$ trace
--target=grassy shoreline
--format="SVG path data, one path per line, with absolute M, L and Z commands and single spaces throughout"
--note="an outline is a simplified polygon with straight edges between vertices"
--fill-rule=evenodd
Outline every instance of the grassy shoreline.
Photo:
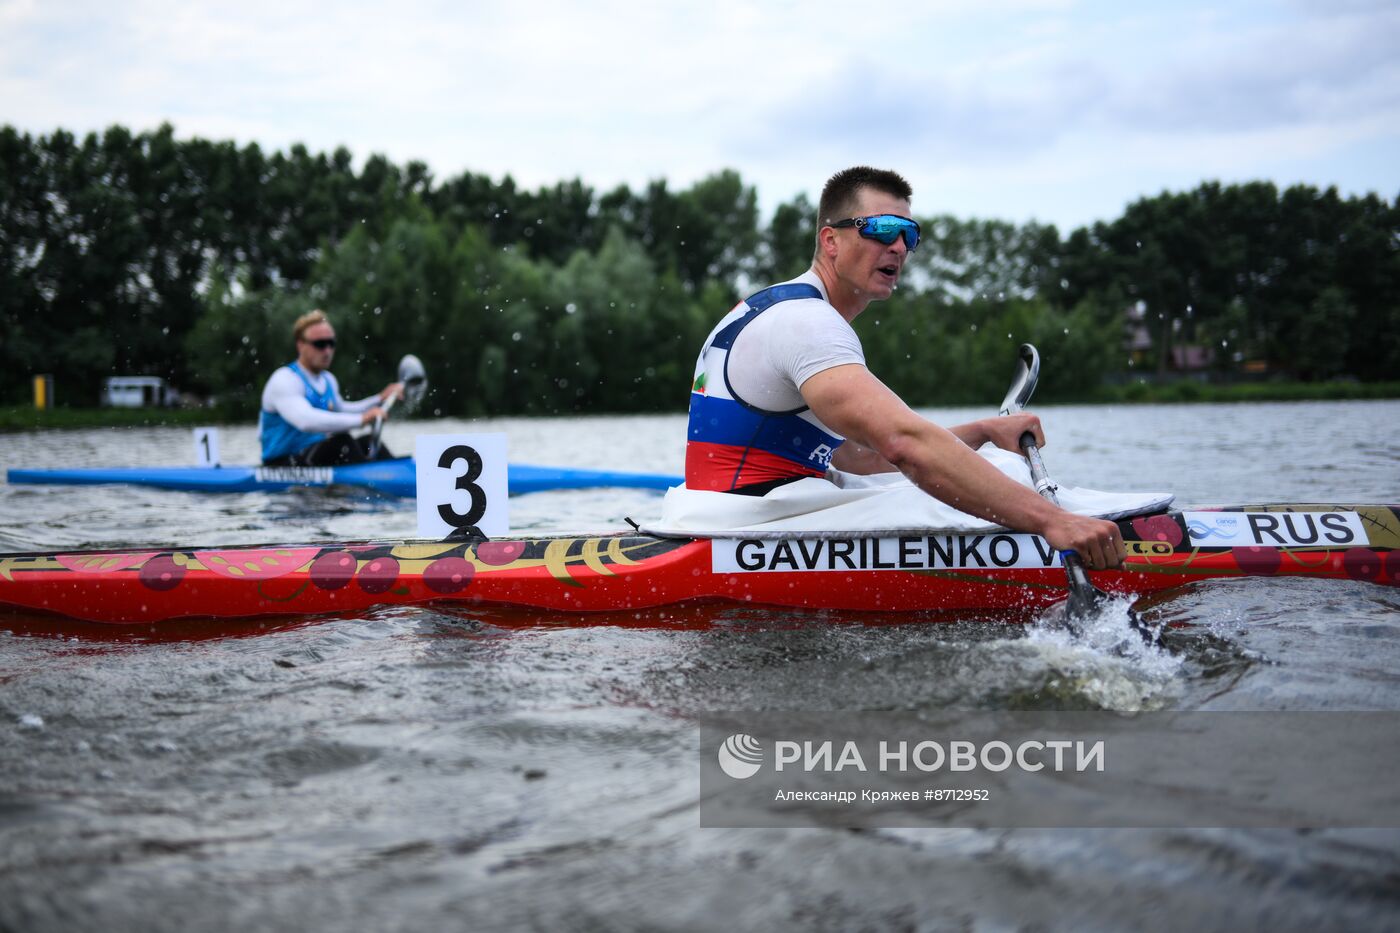
M 1065 404 L 1103 404 L 1220 403 L 1400 399 L 1400 382 L 1372 383 L 1248 383 L 1220 385 L 1183 381 L 1158 385 L 1141 383 L 1101 388 L 1088 396 L 1044 401 Z M 40 411 L 28 406 L 0 406 L 0 432 L 80 428 L 227 425 L 245 425 L 254 423 L 256 417 L 217 409 L 193 409 L 56 408 Z M 917 407 L 936 407 L 945 403 L 916 401 Z
M 112 408 L 54 408 L 41 411 L 29 406 L 0 406 L 0 432 L 10 432 L 52 429 L 83 429 L 113 427 L 199 426 L 251 423 L 250 419 L 211 409 L 134 409 Z
M 1294 382 L 1263 382 L 1224 384 L 1212 384 L 1185 380 L 1160 384 L 1136 383 L 1120 386 L 1102 387 L 1089 398 L 1072 400 L 1087 403 L 1130 404 L 1139 403 L 1181 403 L 1185 402 L 1222 403 L 1294 401 L 1374 400 L 1400 398 L 1400 382 L 1369 383 L 1351 382 L 1308 383 Z

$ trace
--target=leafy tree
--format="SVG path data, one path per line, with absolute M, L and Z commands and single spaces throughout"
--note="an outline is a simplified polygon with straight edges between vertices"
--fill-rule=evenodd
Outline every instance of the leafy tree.
M 63 130 L 36 137 L 0 126 L 0 397 L 23 398 L 35 370 L 54 373 L 63 400 L 94 403 L 104 375 L 147 373 L 226 398 L 254 396 L 262 377 L 290 353 L 285 334 L 294 316 L 319 305 L 332 315 L 345 343 L 336 370 L 351 393 L 380 386 L 405 351 L 420 354 L 433 372 L 435 409 L 451 414 L 678 409 L 703 335 L 744 291 L 795 276 L 810 262 L 814 208 L 805 193 L 778 207 L 765 227 L 758 216 L 756 193 L 733 170 L 720 171 L 680 191 L 658 178 L 636 193 L 624 185 L 601 195 L 578 179 L 525 192 L 513 180 L 468 173 L 438 183 L 424 164 L 370 155 L 359 169 L 347 148 L 316 154 L 297 144 L 284 151 L 176 136 L 169 125 L 140 134 L 118 126 L 78 139 Z M 1391 380 L 1400 368 L 1400 203 L 1376 195 L 1343 198 L 1335 189 L 1213 183 L 1139 199 L 1115 219 L 1061 235 L 1053 226 L 939 216 L 924 219 L 925 238 L 895 296 L 869 310 L 858 322 L 870 361 L 891 385 L 918 402 L 988 404 L 998 399 L 1018 342 L 1031 339 L 1048 361 L 1041 397 L 1085 397 L 1106 377 L 1128 370 L 1123 310 L 1142 301 L 1154 346 L 1153 371 L 1170 374 L 1180 344 L 1210 347 L 1215 378 L 1234 378 L 1242 361 L 1262 361 L 1275 373 L 1309 379 Z
M 779 205 L 775 210 L 764 236 L 755 268 L 753 287 L 759 287 L 797 277 L 811 265 L 814 248 L 816 206 L 803 194 L 799 194 L 790 201 Z

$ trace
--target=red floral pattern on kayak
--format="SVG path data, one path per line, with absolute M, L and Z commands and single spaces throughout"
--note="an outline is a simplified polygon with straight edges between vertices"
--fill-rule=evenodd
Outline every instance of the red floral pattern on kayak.
M 1244 573 L 1258 575 L 1267 575 L 1276 573 L 1281 565 L 1282 561 L 1282 553 L 1278 548 L 1250 546 L 1232 548 L 1231 552 L 1237 564 Z
M 304 566 L 320 552 L 320 548 L 309 547 L 289 549 L 244 549 L 225 551 L 195 551 L 194 555 L 204 567 L 221 576 L 237 579 L 252 580 L 262 580 L 280 577 L 293 572 Z
M 474 550 L 477 559 L 488 566 L 505 566 L 514 562 L 525 551 L 525 541 L 488 541 L 477 545 Z
M 154 591 L 167 591 L 175 588 L 185 576 L 187 571 L 183 563 L 177 563 L 171 554 L 159 554 L 148 561 L 140 568 L 139 578 L 144 586 Z
M 1164 515 L 1155 515 L 1133 519 L 1132 524 L 1133 530 L 1142 541 L 1149 542 L 1153 541 L 1164 542 L 1170 545 L 1174 548 L 1183 542 L 1183 533 L 1179 524 L 1171 517 Z
M 66 569 L 81 573 L 99 574 L 113 572 L 141 565 L 153 557 L 158 552 L 142 552 L 126 554 L 87 554 L 55 555 L 54 559 Z
M 1347 550 L 1342 556 L 1342 565 L 1348 577 L 1361 580 L 1374 581 L 1380 576 L 1382 569 L 1381 555 L 1367 548 L 1356 547 Z
M 469 585 L 476 571 L 474 564 L 460 557 L 446 557 L 437 560 L 427 566 L 423 572 L 423 580 L 426 586 L 434 592 L 446 595 L 459 592 Z
M 370 594 L 380 594 L 388 591 L 398 579 L 400 567 L 399 562 L 391 557 L 383 556 L 372 559 L 359 570 L 357 580 L 361 589 Z
M 315 559 L 309 567 L 309 576 L 315 586 L 324 590 L 337 590 L 348 584 L 353 577 L 358 566 L 358 561 L 354 554 L 343 550 L 339 550 L 323 554 Z
M 1392 551 L 1384 556 L 1379 582 L 1390 585 L 1400 585 L 1400 551 Z

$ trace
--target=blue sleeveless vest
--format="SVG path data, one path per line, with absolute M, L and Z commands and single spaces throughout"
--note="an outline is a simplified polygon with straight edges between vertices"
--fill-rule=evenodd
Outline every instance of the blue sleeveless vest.
M 266 461 L 288 455 L 304 449 L 326 438 L 328 434 L 303 432 L 286 421 L 279 413 L 262 411 L 260 415 L 260 435 L 262 450 L 262 459 Z M 300 377 L 305 387 L 305 398 L 315 408 L 327 411 L 335 410 L 334 391 L 331 382 L 327 378 L 325 390 L 318 393 L 297 361 L 293 361 L 287 367 Z
M 743 329 L 767 309 L 785 300 L 822 297 L 820 290 L 809 284 L 797 282 L 769 287 L 748 298 L 727 315 L 701 351 L 691 394 L 685 477 L 688 489 L 730 491 L 757 484 L 824 475 L 834 452 L 845 439 L 832 434 L 816 423 L 807 406 L 780 412 L 767 411 L 748 404 L 733 391 L 727 372 L 728 352 Z

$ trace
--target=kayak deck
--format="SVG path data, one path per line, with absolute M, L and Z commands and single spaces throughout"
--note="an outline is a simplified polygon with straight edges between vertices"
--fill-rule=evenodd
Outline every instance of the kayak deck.
M 239 493 L 262 491 L 281 491 L 302 487 L 349 486 L 369 489 L 382 494 L 410 498 L 415 497 L 416 477 L 414 462 L 410 457 L 331 467 L 277 467 L 253 466 L 193 467 L 130 467 L 50 469 L 10 469 L 6 477 L 11 484 L 46 485 L 90 485 L 123 484 L 184 491 Z M 541 491 L 604 487 L 640 488 L 664 490 L 683 481 L 676 475 L 511 463 L 507 472 L 511 496 Z
M 546 537 L 470 542 L 362 542 L 268 547 L 162 548 L 0 555 L 0 605 L 105 623 L 149 623 L 172 619 L 341 614 L 387 605 L 446 603 L 529 607 L 567 613 L 617 612 L 709 600 L 810 609 L 898 612 L 1035 609 L 1066 597 L 1065 575 L 1058 556 L 1038 536 L 1006 533 L 976 535 L 941 533 L 902 536 L 745 539 L 665 539 L 639 534 Z M 1093 573 L 1094 584 L 1111 593 L 1144 594 L 1214 577 L 1305 576 L 1400 584 L 1400 506 L 1262 505 L 1167 512 L 1119 521 L 1130 556 L 1121 569 Z

